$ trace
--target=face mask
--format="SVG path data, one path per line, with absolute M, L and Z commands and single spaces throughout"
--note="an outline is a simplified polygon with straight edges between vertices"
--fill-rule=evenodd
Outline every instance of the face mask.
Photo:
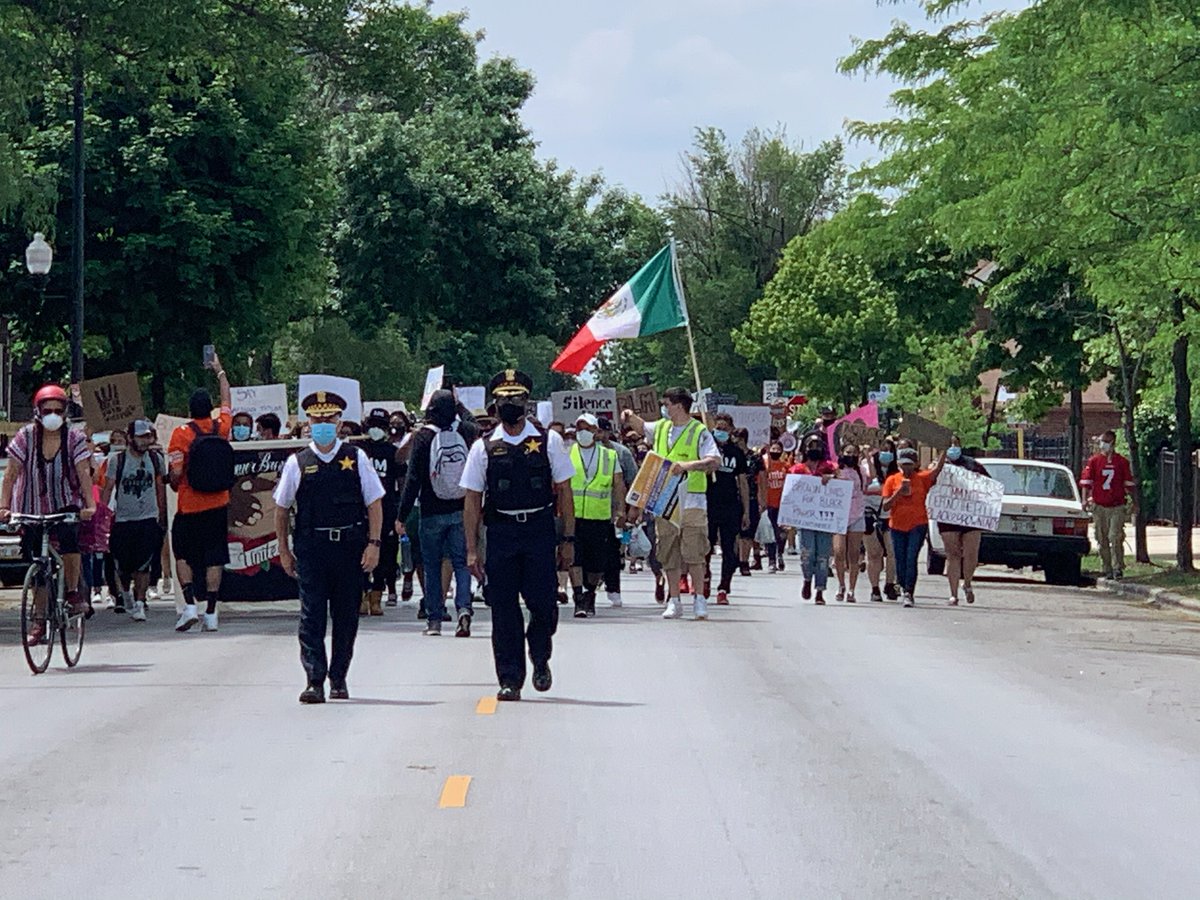
M 107 457 L 105 453 L 101 451 L 98 451 L 93 454 L 93 464 L 98 467 L 104 463 Z
M 525 405 L 520 403 L 504 403 L 499 406 L 497 412 L 500 419 L 504 424 L 512 426 L 517 424 L 526 412 Z
M 668 407 L 664 404 L 660 406 L 660 414 L 661 418 L 665 419 L 669 418 Z
M 583 448 L 589 448 L 593 446 L 595 442 L 595 437 L 593 433 L 588 431 L 579 431 L 576 436 L 576 442 Z
M 822 451 L 819 449 L 811 449 L 806 452 L 805 457 L 807 461 L 814 462 L 820 461 L 823 457 Z
M 952 446 L 947 449 L 947 459 L 950 461 L 958 461 L 962 455 L 962 447 Z
M 1114 445 L 1110 442 L 1101 442 L 1100 445 L 1101 452 L 1107 454 L 1112 452 Z
M 858 457 L 856 456 L 842 455 L 844 456 L 839 457 L 839 463 L 844 468 L 857 468 L 858 464 Z
M 889 451 L 881 451 L 878 456 L 880 463 L 884 466 L 890 466 L 894 461 L 895 457 L 893 453 Z
M 368 430 L 368 436 L 373 441 L 379 442 L 384 440 L 387 435 L 386 431 L 380 427 L 373 427 Z
M 58 431 L 63 426 L 63 416 L 57 413 L 49 413 L 42 417 L 41 422 L 44 428 L 49 431 L 54 432 Z
M 719 443 L 724 443 L 728 442 L 730 436 L 727 430 L 714 430 L 713 435 L 714 439 Z
M 244 425 L 235 425 L 232 429 L 232 436 L 235 441 L 245 441 L 249 439 L 251 434 L 251 427 Z
M 774 460 L 780 459 L 783 453 L 779 451 L 772 451 L 769 453 L 769 457 Z
M 328 446 L 333 444 L 337 438 L 337 426 L 332 423 L 313 423 L 311 427 L 311 435 L 312 439 L 317 446 Z

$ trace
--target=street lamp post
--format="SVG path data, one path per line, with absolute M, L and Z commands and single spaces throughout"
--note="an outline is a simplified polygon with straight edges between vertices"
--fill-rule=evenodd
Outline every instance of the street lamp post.
M 25 252 L 25 259 L 27 270 L 38 286 L 40 302 L 39 306 L 44 308 L 45 292 L 48 277 L 53 261 L 53 249 L 45 240 L 43 233 L 37 231 Z M 7 323 L 5 321 L 2 399 L 6 413 L 11 411 L 11 358 L 9 352 Z

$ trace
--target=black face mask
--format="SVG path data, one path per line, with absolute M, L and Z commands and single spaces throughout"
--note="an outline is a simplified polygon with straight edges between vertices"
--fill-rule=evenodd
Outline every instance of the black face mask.
M 824 455 L 820 449 L 809 449 L 805 455 L 806 460 L 813 462 L 817 462 L 822 460 Z
M 857 468 L 860 459 L 856 456 L 848 456 L 844 455 L 839 458 L 839 462 L 842 467 L 851 468 Z
M 776 460 L 780 459 L 783 453 L 780 452 L 770 452 L 769 455 L 771 459 Z
M 526 413 L 526 406 L 522 403 L 505 402 L 500 405 L 497 410 L 498 416 L 503 423 L 511 426 L 517 424 Z

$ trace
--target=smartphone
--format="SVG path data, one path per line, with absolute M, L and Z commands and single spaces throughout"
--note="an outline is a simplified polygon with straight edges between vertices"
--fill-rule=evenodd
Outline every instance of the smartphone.
M 206 368 L 211 368 L 215 359 L 215 346 L 211 344 L 203 346 L 203 366 Z

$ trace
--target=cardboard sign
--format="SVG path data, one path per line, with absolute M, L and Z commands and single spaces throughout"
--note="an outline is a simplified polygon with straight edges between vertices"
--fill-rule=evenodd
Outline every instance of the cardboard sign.
M 778 520 L 780 525 L 843 535 L 848 529 L 853 487 L 849 480 L 832 479 L 826 484 L 822 484 L 822 478 L 814 476 L 789 474 L 786 479 L 781 499 Z
M 428 370 L 421 401 L 420 408 L 422 412 L 427 409 L 433 393 L 442 387 L 444 380 L 444 365 L 439 365 Z
M 550 396 L 553 407 L 553 421 L 569 426 L 574 424 L 578 417 L 585 413 L 590 413 L 598 417 L 605 417 L 617 421 L 617 410 L 616 390 L 607 388 L 599 389 L 555 392 Z
M 124 430 L 134 420 L 145 416 L 137 373 L 131 372 L 83 381 L 81 386 L 82 402 L 85 420 L 92 431 Z
M 454 392 L 457 400 L 468 410 L 474 413 L 485 410 L 487 405 L 486 400 L 486 386 L 468 386 L 466 387 L 455 387 Z
M 260 415 L 272 413 L 279 417 L 281 423 L 287 423 L 289 415 L 286 385 L 282 384 L 235 387 L 231 388 L 232 408 L 234 413 L 243 412 L 248 413 L 256 421 Z
M 926 505 L 930 520 L 941 523 L 991 531 L 998 527 L 1004 496 L 1003 482 L 978 474 L 958 465 L 945 465 L 942 469 L 937 482 L 929 491 L 926 498 Z
M 907 438 L 935 449 L 941 450 L 948 447 L 953 436 L 952 430 L 944 426 L 915 414 L 905 414 L 899 425 L 898 432 L 900 437 Z
M 336 394 L 346 401 L 346 411 L 342 417 L 346 420 L 354 420 L 354 413 L 362 409 L 362 405 L 360 384 L 357 380 L 341 377 L 322 374 L 304 374 L 299 377 L 298 402 L 302 403 L 309 395 L 321 390 Z M 297 415 L 297 421 L 302 423 L 309 421 L 301 408 Z
M 879 438 L 878 430 L 879 424 L 877 403 L 871 402 L 836 420 L 831 428 L 826 428 L 826 438 L 830 459 L 837 459 L 841 445 L 848 440 L 858 445 L 863 443 L 876 444 Z M 865 436 L 868 440 L 858 440 L 856 436 Z
M 745 428 L 749 434 L 748 443 L 749 447 L 759 447 L 769 444 L 772 419 L 772 411 L 770 407 L 764 406 L 733 406 L 721 405 L 717 411 L 732 416 L 735 429 Z
M 629 410 L 646 421 L 654 421 L 660 418 L 660 411 L 659 392 L 655 386 L 646 386 L 617 394 L 617 403 L 619 411 Z
M 676 510 L 679 492 L 684 476 L 671 476 L 670 471 L 672 462 L 654 452 L 647 454 L 632 485 L 627 492 L 626 501 L 629 505 L 640 508 L 659 518 L 671 518 Z

